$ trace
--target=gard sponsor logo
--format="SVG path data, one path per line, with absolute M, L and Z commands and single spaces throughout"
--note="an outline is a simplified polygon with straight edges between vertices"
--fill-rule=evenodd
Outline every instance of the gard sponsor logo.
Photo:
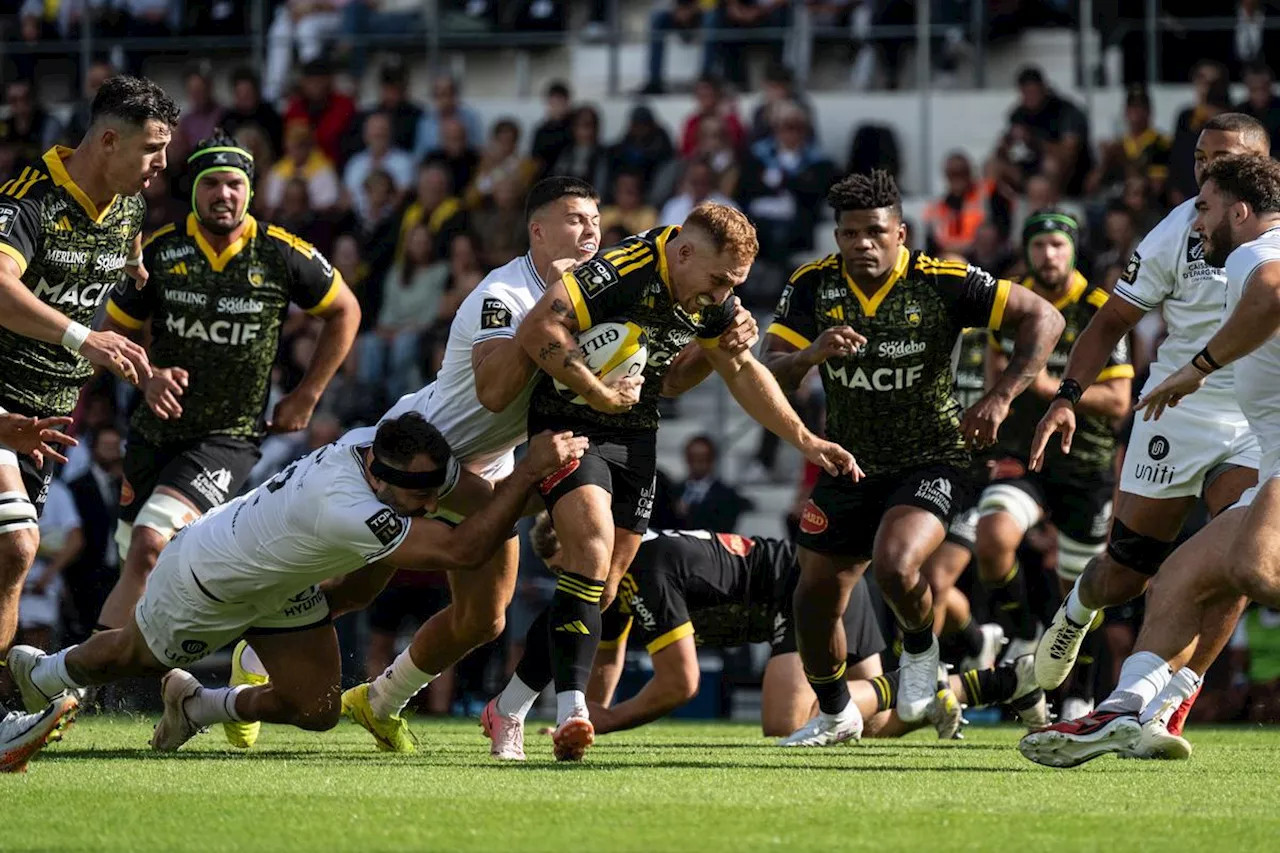
M 217 312 L 231 314 L 256 314 L 262 312 L 265 306 L 263 302 L 255 299 L 243 297 L 221 297 L 217 304 Z
M 165 290 L 165 298 L 172 303 L 200 307 L 205 307 L 208 303 L 208 294 L 179 290 Z
M 913 387 L 923 377 L 924 365 L 918 364 L 904 367 L 867 369 L 858 366 L 851 371 L 844 365 L 837 367 L 829 361 L 824 364 L 828 378 L 848 388 L 868 391 L 889 392 Z
M 945 513 L 949 512 L 952 501 L 952 485 L 946 478 L 941 477 L 921 482 L 918 487 L 915 497 L 933 504 L 939 508 L 941 512 Z
M 89 251 L 65 249 L 52 249 L 45 253 L 45 258 L 48 262 L 64 266 L 79 267 L 88 263 L 90 256 Z
M 246 344 L 259 338 L 263 326 L 259 323 L 244 323 L 232 321 L 218 320 L 207 323 L 199 319 L 190 319 L 183 316 L 171 314 L 166 317 L 166 327 L 169 332 L 181 338 L 189 340 L 199 340 L 219 345 L 237 346 Z
M 652 610 L 647 607 L 642 597 L 637 595 L 633 595 L 630 600 L 629 604 L 633 613 L 640 621 L 644 629 L 651 631 L 656 625 L 656 618 Z
M 921 354 L 927 350 L 927 344 L 920 341 L 888 341 L 877 344 L 876 353 L 881 358 L 897 359 Z
M 159 255 L 160 261 L 165 262 L 178 260 L 195 254 L 195 248 L 189 245 L 184 244 L 163 250 Z
M 802 509 L 800 524 L 800 531 L 813 535 L 820 534 L 828 528 L 828 518 L 824 511 L 810 499 Z
M 38 299 L 55 306 L 75 306 L 87 308 L 96 308 L 114 285 L 103 283 L 93 283 L 83 287 L 73 284 L 64 284 L 52 285 L 42 277 L 38 282 L 33 292 Z

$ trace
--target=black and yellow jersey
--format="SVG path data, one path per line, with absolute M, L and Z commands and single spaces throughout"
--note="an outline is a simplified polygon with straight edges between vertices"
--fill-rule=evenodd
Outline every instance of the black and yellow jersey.
M 942 462 L 965 468 L 970 460 L 959 430 L 962 407 L 955 395 L 954 357 L 962 332 L 969 327 L 998 329 L 1002 321 L 1011 283 L 962 262 L 946 262 L 903 248 L 892 272 L 874 295 L 867 297 L 851 280 L 838 253 L 798 268 L 784 289 L 767 332 L 803 349 L 828 327 L 849 326 L 867 338 L 867 343 L 851 356 L 828 359 L 820 369 L 827 400 L 826 436 L 852 452 L 868 476 Z
M 143 256 L 150 275 L 147 287 L 139 290 L 127 282 L 112 295 L 107 306 L 109 318 L 134 331 L 149 323 L 152 339 L 149 354 L 155 367 L 180 367 L 188 371 L 188 386 L 182 398 L 182 417 L 161 421 L 147 406 L 139 406 L 131 425 L 144 438 L 158 444 L 221 435 L 256 438 L 262 435 L 271 369 L 276 357 L 279 336 L 290 302 L 314 314 L 324 311 L 338 295 L 344 279 L 317 249 L 284 229 L 248 218 L 243 235 L 220 253 L 214 251 L 191 214 L 184 222 L 160 227 L 144 245 Z
M 605 612 L 601 648 L 614 647 L 633 630 L 651 655 L 691 634 L 699 645 L 719 648 L 773 640 L 779 612 L 789 613 L 798 571 L 795 548 L 788 541 L 724 533 L 661 530 L 647 532 L 628 571 L 620 581 L 617 604 Z
M 688 314 L 673 298 L 665 251 L 666 243 L 679 233 L 679 226 L 667 226 L 633 236 L 563 277 L 580 332 L 598 323 L 630 321 L 642 327 L 647 335 L 648 359 L 639 403 L 623 414 L 606 414 L 582 405 L 575 405 L 556 391 L 551 376 L 543 376 L 532 395 L 531 410 L 540 415 L 551 415 L 568 423 L 583 421 L 624 431 L 656 430 L 659 422 L 658 402 L 663 378 L 676 354 L 696 339 L 711 347 L 732 322 L 733 312 L 717 305 L 697 315 Z
M 962 409 L 966 410 L 978 402 L 985 395 L 985 362 L 986 354 L 990 346 L 991 334 L 989 329 L 968 329 L 963 332 L 956 351 L 955 368 L 955 392 Z
M 1049 441 L 1043 469 L 1047 476 L 1063 482 L 1094 482 L 1099 475 L 1108 475 L 1112 468 L 1117 447 L 1117 440 L 1111 419 L 1101 415 L 1078 414 L 1076 431 L 1069 456 L 1062 454 L 1059 441 Z M 1068 363 L 1071 350 L 1077 338 L 1109 297 L 1105 290 L 1092 285 L 1076 270 L 1065 294 L 1053 304 L 1065 318 L 1065 328 L 1047 363 L 1047 371 L 1054 380 L 1060 379 Z M 998 447 L 1005 454 L 1026 461 L 1036 426 L 1048 408 L 1049 402 L 1024 391 L 1012 404 L 1009 414 L 1000 429 Z M 1126 337 L 1121 337 L 1095 382 L 1118 378 L 1132 378 L 1134 373 Z M 1012 355 L 1013 339 L 997 334 L 992 341 L 1007 355 Z M 1029 277 L 1022 285 L 1031 289 L 1033 282 Z
M 90 326 L 100 306 L 121 279 L 129 254 L 142 226 L 146 205 L 140 196 L 115 197 L 101 211 L 69 175 L 63 163 L 72 150 L 57 145 L 39 160 L 18 169 L 16 177 L 0 185 L 0 251 L 17 263 L 23 284 L 40 300 L 81 325 Z M 88 361 L 59 345 L 34 340 L 0 327 L 0 399 L 6 407 L 37 415 L 65 415 L 75 406 L 81 387 L 93 373 Z

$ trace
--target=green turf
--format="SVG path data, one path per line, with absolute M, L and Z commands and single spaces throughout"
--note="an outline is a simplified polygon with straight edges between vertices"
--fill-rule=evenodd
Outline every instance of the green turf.
M 556 765 L 546 738 L 530 734 L 530 760 L 522 765 L 494 765 L 476 723 L 416 723 L 420 752 L 406 757 L 377 754 L 365 732 L 347 724 L 324 736 L 268 727 L 254 751 L 232 752 L 216 729 L 174 755 L 154 756 L 146 748 L 151 722 L 87 717 L 33 762 L 27 775 L 0 776 L 0 850 L 10 853 L 51 850 L 188 851 L 218 850 L 497 851 L 700 853 L 753 850 L 1026 850 L 1274 850 L 1280 835 L 1276 795 L 1280 732 L 1241 728 L 1195 731 L 1196 756 L 1180 764 L 1100 759 L 1075 770 L 1050 770 L 1031 765 L 1016 752 L 1014 729 L 972 729 L 967 741 L 940 743 L 921 733 L 899 741 L 865 741 L 860 745 L 817 751 L 780 751 L 747 726 L 668 723 L 601 739 L 584 765 Z

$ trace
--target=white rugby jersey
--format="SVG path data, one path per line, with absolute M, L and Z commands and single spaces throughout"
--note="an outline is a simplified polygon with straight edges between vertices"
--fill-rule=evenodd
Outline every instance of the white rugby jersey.
M 1134 253 L 1115 288 L 1115 294 L 1144 311 L 1161 310 L 1168 332 L 1167 337 L 1160 345 L 1144 390 L 1151 389 L 1192 359 L 1208 341 L 1221 324 L 1226 293 L 1226 273 L 1205 263 L 1200 235 L 1191 229 L 1196 217 L 1194 197 L 1178 206 L 1146 235 Z M 1216 420 L 1242 420 L 1233 393 L 1233 370 L 1229 367 L 1211 375 L 1202 389 L 1182 402 L 1179 407 Z
M 442 365 L 434 383 L 411 397 L 412 405 L 397 404 L 385 417 L 395 416 L 408 409 L 418 410 L 446 436 L 455 458 L 471 467 L 487 465 L 526 441 L 529 400 L 537 378 L 536 374 L 511 404 L 499 414 L 489 411 L 478 400 L 471 352 L 475 345 L 486 341 L 514 337 L 517 328 L 545 291 L 545 283 L 533 264 L 531 254 L 526 254 L 489 273 L 461 305 L 451 325 Z
M 223 603 L 249 603 L 267 613 L 277 612 L 290 598 L 327 579 L 344 575 L 386 557 L 402 544 L 412 523 L 376 498 L 364 477 L 361 453 L 372 443 L 376 428 L 357 429 L 296 462 L 259 487 L 207 513 L 182 530 L 175 541 L 181 562 L 193 572 L 202 592 Z
M 1240 406 L 1259 442 L 1261 454 L 1259 469 L 1259 483 L 1277 474 L 1280 461 L 1280 335 L 1276 335 L 1231 366 L 1235 368 L 1235 392 Z M 1280 261 L 1280 229 L 1271 229 L 1258 238 L 1235 249 L 1228 258 L 1226 266 L 1227 294 L 1225 317 L 1234 311 L 1251 276 L 1263 264 Z M 1192 393 L 1179 407 L 1198 395 Z

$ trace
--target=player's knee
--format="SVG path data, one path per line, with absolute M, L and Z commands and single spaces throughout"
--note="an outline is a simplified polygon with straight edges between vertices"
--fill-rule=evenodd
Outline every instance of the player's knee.
M 459 614 L 455 617 L 454 626 L 456 634 L 461 638 L 471 643 L 472 647 L 482 646 L 499 638 L 505 629 L 505 613 L 501 611 L 494 612 L 487 611 L 466 611 Z
M 986 582 L 995 582 L 1003 579 L 1012 567 L 1016 559 L 1017 548 L 1024 532 L 1006 513 L 997 513 L 983 518 L 979 525 L 975 551 L 980 579 Z
M 899 601 L 911 594 L 919 583 L 919 573 L 911 571 L 910 567 L 904 564 L 896 564 L 882 565 L 878 562 L 873 562 L 873 570 L 876 581 L 885 596 L 891 601 Z
M 21 585 L 26 573 L 34 561 L 38 550 L 39 538 L 34 527 L 19 529 L 0 537 L 0 585 L 9 586 Z M 27 504 L 31 509 L 31 522 L 34 526 L 35 517 L 34 508 Z
M 309 731 L 322 732 L 331 730 L 337 726 L 341 718 L 341 706 L 339 700 L 336 695 L 332 697 L 326 696 L 303 705 L 292 704 L 289 708 L 293 726 Z
M 145 579 L 157 563 L 161 552 L 169 539 L 158 531 L 148 527 L 135 527 L 130 539 L 127 558 L 123 566 L 123 571 L 139 575 Z
M 1150 577 L 1155 575 L 1176 546 L 1175 542 L 1168 542 L 1139 533 L 1126 526 L 1120 519 L 1113 520 L 1109 541 L 1106 550 L 1106 564 L 1109 569 L 1111 564 Z

